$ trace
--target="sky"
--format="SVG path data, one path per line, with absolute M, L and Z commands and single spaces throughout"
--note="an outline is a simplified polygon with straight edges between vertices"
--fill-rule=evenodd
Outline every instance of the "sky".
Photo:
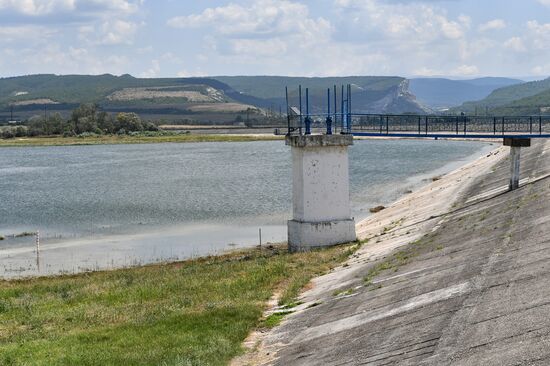
M 502 76 L 541 79 L 550 75 L 550 0 L 248 0 L 0 0 L 0 77 L 42 73 L 69 74 L 130 74 L 137 77 L 173 77 L 235 75 L 339 76 L 352 75 L 396 75 L 408 77 L 437 76 L 464 78 L 483 76 Z

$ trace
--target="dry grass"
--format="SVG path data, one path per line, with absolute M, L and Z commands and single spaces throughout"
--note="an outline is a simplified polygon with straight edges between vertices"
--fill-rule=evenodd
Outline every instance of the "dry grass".
M 279 140 L 283 138 L 279 136 L 260 136 L 254 135 L 248 136 L 244 135 L 212 134 L 168 134 L 170 135 L 148 136 L 125 136 L 111 135 L 82 137 L 61 137 L 57 136 L 49 137 L 18 138 L 12 139 L 0 139 L 0 147 L 33 146 L 55 146 L 78 145 L 124 144 L 163 143 L 169 142 L 174 143 L 209 142 L 238 142 L 272 140 Z

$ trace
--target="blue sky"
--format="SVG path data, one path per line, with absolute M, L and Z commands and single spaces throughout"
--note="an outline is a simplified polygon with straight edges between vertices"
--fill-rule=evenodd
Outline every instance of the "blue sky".
M 550 0 L 239 0 L 0 0 L 0 77 L 40 73 L 73 74 L 129 74 L 142 77 L 200 76 L 209 75 L 278 75 L 311 76 L 376 75 L 472 77 L 477 76 L 501 76 L 543 78 L 550 75 Z

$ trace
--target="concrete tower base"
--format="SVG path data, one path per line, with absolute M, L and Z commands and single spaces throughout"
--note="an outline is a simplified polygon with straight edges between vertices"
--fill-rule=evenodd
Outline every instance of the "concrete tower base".
M 356 240 L 355 223 L 353 219 L 346 220 L 323 222 L 317 223 L 303 222 L 292 220 L 288 220 L 288 238 L 290 251 L 294 252 L 301 251 L 306 251 L 317 248 L 331 246 L 339 244 L 348 243 Z
M 293 219 L 288 222 L 288 239 L 290 251 L 306 251 L 313 248 L 323 247 L 350 242 L 356 240 L 355 223 L 351 215 L 349 195 L 349 172 L 348 147 L 353 144 L 353 137 L 349 135 L 307 135 L 287 137 L 286 142 L 292 148 L 293 170 Z

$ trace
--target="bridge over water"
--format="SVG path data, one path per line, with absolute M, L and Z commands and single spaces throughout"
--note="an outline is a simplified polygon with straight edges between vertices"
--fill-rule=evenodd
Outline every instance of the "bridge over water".
M 442 115 L 395 114 L 376 114 L 356 113 L 352 112 L 352 104 L 351 87 L 349 84 L 346 89 L 342 88 L 339 99 L 336 87 L 333 92 L 327 88 L 326 113 L 310 113 L 309 90 L 305 88 L 305 101 L 302 97 L 302 87 L 299 88 L 299 98 L 297 106 L 290 106 L 287 93 L 287 114 L 288 118 L 287 135 L 308 134 L 313 131 L 320 132 L 325 129 L 327 134 L 337 133 L 350 134 L 357 136 L 375 136 L 442 138 L 550 138 L 550 116 L 498 116 Z
M 353 142 L 353 136 L 412 138 L 440 138 L 503 139 L 504 145 L 510 146 L 511 174 L 509 185 L 510 191 L 519 188 L 520 172 L 520 148 L 530 146 L 532 138 L 550 138 L 550 116 L 481 116 L 453 115 L 378 114 L 352 113 L 351 84 L 341 88 L 340 99 L 336 87 L 327 89 L 326 113 L 318 113 L 319 107 L 315 113 L 310 113 L 309 90 L 305 88 L 305 100 L 303 100 L 301 85 L 299 90 L 298 106 L 290 106 L 287 87 L 286 93 L 287 109 L 287 128 L 285 132 L 287 144 L 292 147 L 293 165 L 293 197 L 294 219 L 289 221 L 289 244 L 299 251 L 315 245 L 319 246 L 335 244 L 347 241 L 355 237 L 354 224 L 349 212 L 349 186 L 347 149 Z

